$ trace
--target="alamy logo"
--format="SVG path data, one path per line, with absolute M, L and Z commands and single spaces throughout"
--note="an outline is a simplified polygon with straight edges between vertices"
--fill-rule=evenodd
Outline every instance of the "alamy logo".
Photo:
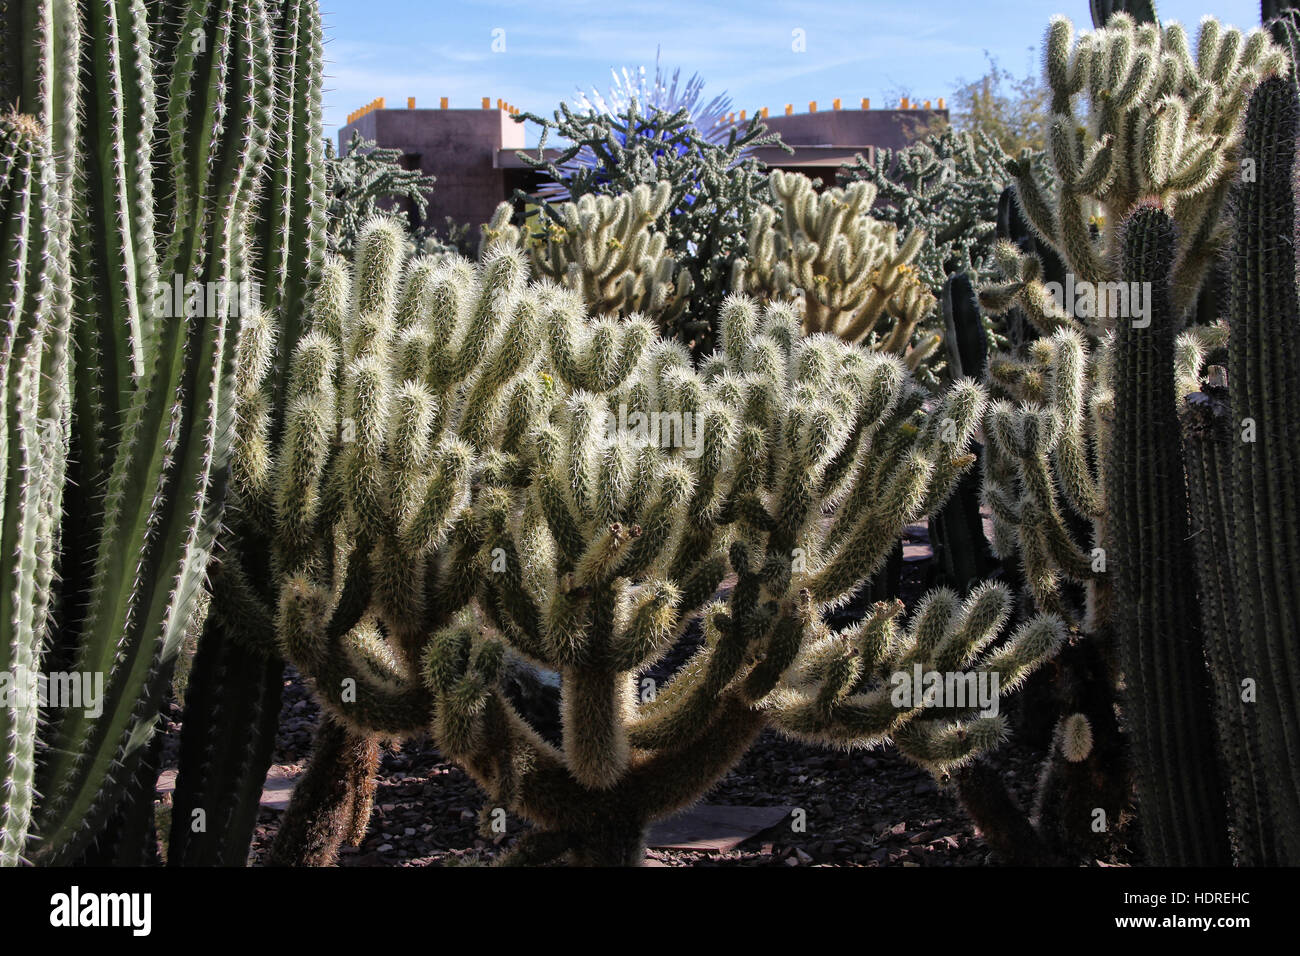
M 95 719 L 103 714 L 104 678 L 103 672 L 54 672 L 47 674 L 20 667 L 11 670 L 0 671 L 0 707 L 16 709 L 37 705 L 47 708 L 83 710 L 88 718 Z
M 995 717 L 999 712 L 999 675 L 994 672 L 950 672 L 924 671 L 919 663 L 914 665 L 912 672 L 898 671 L 891 675 L 891 703 L 899 709 L 924 708 L 978 708 L 981 717 Z
M 1077 281 L 1072 273 L 1067 273 L 1065 283 L 1047 282 L 1044 287 L 1059 309 L 1072 317 L 1086 319 L 1099 317 L 1132 319 L 1132 328 L 1146 328 L 1151 324 L 1152 288 L 1150 282 L 1101 282 Z
M 697 459 L 703 454 L 703 434 L 699 415 L 691 412 L 654 412 L 630 411 L 625 403 L 620 403 L 616 413 L 607 410 L 605 418 L 605 433 L 608 440 L 613 443 L 623 436 L 629 436 L 636 447 L 652 447 L 681 449 L 686 458 Z
M 258 283 L 250 281 L 237 282 L 226 280 L 207 282 L 193 281 L 186 283 L 177 274 L 170 285 L 160 284 L 153 303 L 153 317 L 158 318 L 210 318 L 225 315 L 234 318 L 249 315 L 258 307 L 260 300 Z
M 147 893 L 82 893 L 75 884 L 68 893 L 56 893 L 51 898 L 50 925 L 57 928 L 103 928 L 124 927 L 132 929 L 134 937 L 147 936 L 151 933 L 151 895 Z

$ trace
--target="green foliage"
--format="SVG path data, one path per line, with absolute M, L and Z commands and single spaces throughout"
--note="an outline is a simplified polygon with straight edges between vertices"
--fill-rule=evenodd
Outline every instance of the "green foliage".
M 658 110 L 645 114 L 635 101 L 619 115 L 576 113 L 563 103 L 550 120 L 528 113 L 517 118 L 543 125 L 539 154 L 552 131 L 571 144 L 553 163 L 521 153 L 526 162 L 564 185 L 571 201 L 589 194 L 617 196 L 643 185 L 671 184 L 671 197 L 655 225 L 666 237 L 669 252 L 690 276 L 691 300 L 671 333 L 689 346 L 697 357 L 711 353 L 717 341 L 716 317 L 727 294 L 735 261 L 745 256 L 748 224 L 764 199 L 766 176 L 761 164 L 747 152 L 757 147 L 780 142 L 776 134 L 769 134 L 757 115 L 745 126 L 732 131 L 725 145 L 708 141 L 691 123 L 686 109 L 672 115 Z M 569 174 L 560 168 L 585 148 L 595 156 L 594 165 Z M 542 202 L 543 216 L 563 222 L 549 213 L 554 203 Z
M 1010 156 L 1017 156 L 1026 149 L 1036 153 L 1044 152 L 1047 142 L 1048 92 L 1040 77 L 1029 75 L 1018 77 L 1002 66 L 995 57 L 987 54 L 988 72 L 974 81 L 960 81 L 950 100 L 950 121 L 938 117 L 924 124 L 912 123 L 911 138 L 920 141 L 935 139 L 953 131 L 986 139 Z
M 377 214 L 388 211 L 393 215 L 402 216 L 401 204 L 410 203 L 415 209 L 420 220 L 424 219 L 428 204 L 428 195 L 437 180 L 416 170 L 406 170 L 400 163 L 402 152 L 398 149 L 381 148 L 354 130 L 352 137 L 339 153 L 331 141 L 326 140 L 324 162 L 327 203 L 327 229 L 328 253 L 346 256 L 352 254 L 362 226 Z

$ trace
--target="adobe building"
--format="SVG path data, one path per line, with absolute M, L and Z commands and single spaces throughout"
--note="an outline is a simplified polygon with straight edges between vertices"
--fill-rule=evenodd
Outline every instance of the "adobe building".
M 498 99 L 494 106 L 486 96 L 476 109 L 451 108 L 444 96 L 438 109 L 418 108 L 412 98 L 405 109 L 389 109 L 382 98 L 351 114 L 339 133 L 340 148 L 357 132 L 381 146 L 401 150 L 403 167 L 435 176 L 437 182 L 430 198 L 426 220 L 441 227 L 445 217 L 476 226 L 490 219 L 497 205 L 519 189 L 530 192 L 546 181 L 543 175 L 529 168 L 517 154 L 525 149 L 525 125 L 514 120 L 520 110 Z M 818 110 L 816 102 L 809 103 L 808 112 L 796 113 L 788 103 L 783 114 L 769 115 L 767 108 L 760 111 L 770 130 L 779 134 L 794 154 L 773 146 L 758 148 L 753 154 L 769 167 L 799 172 L 833 186 L 837 169 L 859 153 L 870 159 L 877 148 L 897 149 L 906 146 L 914 129 L 949 115 L 942 98 L 934 109 L 929 101 L 914 104 L 904 99 L 898 109 L 872 109 L 866 98 L 858 109 L 843 109 L 837 98 L 830 109 Z M 728 122 L 745 122 L 749 116 L 745 111 L 729 116 Z M 557 157 L 561 150 L 548 148 L 547 157 Z M 415 209 L 407 209 L 408 215 L 415 219 Z

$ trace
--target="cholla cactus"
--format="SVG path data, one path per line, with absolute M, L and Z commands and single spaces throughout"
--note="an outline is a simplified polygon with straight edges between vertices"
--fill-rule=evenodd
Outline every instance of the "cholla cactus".
M 515 858 L 538 862 L 570 851 L 578 862 L 623 863 L 638 859 L 647 822 L 693 801 L 733 764 L 768 721 L 797 730 L 816 718 L 823 736 L 859 746 L 899 734 L 920 709 L 885 704 L 862 716 L 832 651 L 857 642 L 872 648 L 871 665 L 924 663 L 999 668 L 1009 683 L 1053 653 L 1060 624 L 1036 621 L 992 657 L 980 655 L 1006 619 L 1006 594 L 991 589 L 958 613 L 952 595 L 939 595 L 905 641 L 892 638 L 897 607 L 878 606 L 863 626 L 836 637 L 822 621 L 823 612 L 846 601 L 879 566 L 905 524 L 938 506 L 972 458 L 965 449 L 984 406 L 982 390 L 968 380 L 955 385 L 928 414 L 901 362 L 824 336 L 803 337 L 790 307 L 730 299 L 721 318 L 723 350 L 697 373 L 682 346 L 654 338 L 645 321 L 588 321 L 578 295 L 549 284 L 524 286 L 522 254 L 498 247 L 481 266 L 409 264 L 402 279 L 398 239 L 377 223 L 361 242 L 355 287 L 344 308 L 324 307 L 296 357 L 286 453 L 273 480 L 284 576 L 278 626 L 284 650 L 315 681 L 328 712 L 356 734 L 402 735 L 431 729 L 441 750 L 465 765 L 495 803 L 535 825 Z M 509 706 L 500 684 L 511 653 L 562 674 L 563 746 L 551 747 Z M 936 769 L 954 765 L 1000 737 L 1000 725 L 963 721 L 961 710 L 906 737 L 910 751 Z M 660 689 L 637 679 L 700 615 L 705 643 L 671 683 Z M 716 597 L 728 572 L 736 579 L 727 597 Z
M 802 329 L 807 333 L 825 332 L 901 357 L 912 370 L 936 351 L 942 339 L 937 333 L 920 329 L 921 323 L 935 311 L 936 301 L 911 266 L 926 236 L 916 229 L 899 244 L 897 228 L 869 215 L 878 191 L 874 185 L 863 182 L 817 194 L 807 176 L 775 170 L 769 176 L 773 206 L 760 208 L 750 224 L 749 259 L 738 262 L 733 271 L 734 290 L 772 299 L 799 299 L 802 304 Z M 886 316 L 893 325 L 877 329 Z
M 1207 270 L 1222 244 L 1221 210 L 1238 163 L 1241 142 L 1240 125 L 1250 93 L 1264 77 L 1289 73 L 1289 60 L 1262 29 L 1244 35 L 1208 17 L 1202 21 L 1194 54 L 1182 25 L 1137 24 L 1127 13 L 1116 13 L 1103 28 L 1076 36 L 1065 17 L 1053 17 L 1046 38 L 1045 75 L 1052 94 L 1049 152 L 1056 181 L 1052 188 L 1035 175 L 1027 155 L 1013 164 L 1019 202 L 1033 228 L 1062 255 L 1076 283 L 1098 284 L 1119 279 L 1119 224 L 1139 198 L 1157 198 L 1175 217 L 1179 234 L 1174 279 L 1175 307 L 1183 312 L 1194 302 Z M 998 313 L 1016 303 L 1046 335 L 1065 327 L 1095 332 L 1111 327 L 1114 319 L 1105 301 L 1089 316 L 1075 316 L 1071 304 L 1047 292 L 1037 260 L 1027 259 L 1006 269 L 1007 285 L 986 291 L 983 302 Z M 1079 118 L 1073 110 L 1077 101 L 1087 103 L 1087 114 Z M 1019 258 L 1011 249 L 1003 249 L 1006 258 Z
M 667 246 L 667 234 L 653 227 L 666 212 L 672 197 L 669 185 L 663 182 L 653 189 L 644 184 L 616 197 L 588 194 L 575 201 L 541 209 L 538 222 L 540 232 L 531 235 L 510 223 L 514 208 L 508 203 L 499 204 L 491 222 L 482 227 L 481 255 L 501 244 L 523 246 L 527 251 L 535 277 L 549 278 L 580 294 L 589 312 L 622 316 L 639 314 L 656 322 L 663 331 L 671 330 L 689 305 L 691 274 L 678 266 Z
M 854 163 L 842 167 L 836 176 L 842 186 L 862 180 L 878 188 L 872 215 L 903 229 L 918 228 L 925 234 L 914 264 L 927 288 L 939 289 L 950 275 L 966 272 L 982 284 L 995 276 L 991 253 L 995 240 L 1000 195 L 1012 180 L 1005 167 L 1010 158 L 993 139 L 980 131 L 945 130 L 900 150 L 876 149 L 869 161 L 859 154 Z
M 1088 600 L 1083 629 L 1091 633 L 1108 621 L 1113 602 L 1105 573 L 1104 546 L 1105 476 L 1096 463 L 1104 449 L 1114 401 L 1105 363 L 1096 361 L 1077 332 L 1066 330 L 1031 343 L 1026 361 L 1000 357 L 989 365 L 991 378 L 1017 401 L 993 401 L 986 419 L 985 502 L 993 514 L 993 551 L 1004 563 L 1020 557 L 1035 604 L 1044 611 L 1069 615 L 1061 587 L 1066 580 L 1086 587 Z M 1080 519 L 1092 524 L 1092 541 L 1078 542 L 1072 527 Z

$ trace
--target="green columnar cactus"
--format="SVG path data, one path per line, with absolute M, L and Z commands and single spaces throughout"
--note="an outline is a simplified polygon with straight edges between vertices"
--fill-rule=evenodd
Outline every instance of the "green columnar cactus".
M 1156 865 L 1224 865 L 1231 861 L 1226 829 L 1226 808 L 1218 775 L 1193 556 L 1188 547 L 1188 506 L 1178 429 L 1174 348 L 1180 324 L 1170 282 L 1175 263 L 1176 229 L 1173 219 L 1155 202 L 1141 204 L 1126 220 L 1122 232 L 1124 278 L 1151 289 L 1146 325 L 1137 320 L 1117 323 L 1114 360 L 1115 414 L 1107 456 L 1107 508 L 1112 530 L 1117 632 L 1124 670 L 1124 711 L 1137 769 L 1146 858 Z
M 1292 383 L 1300 360 L 1300 311 L 1293 243 L 1297 206 L 1294 190 L 1295 139 L 1300 130 L 1300 108 L 1291 85 L 1280 79 L 1263 83 L 1252 100 L 1246 124 L 1245 155 L 1255 160 L 1255 174 L 1239 184 L 1231 257 L 1231 317 L 1228 377 L 1233 423 L 1240 440 L 1233 442 L 1233 561 L 1238 597 L 1239 631 L 1245 657 L 1234 673 L 1219 675 L 1241 691 L 1243 680 L 1254 680 L 1259 698 L 1246 713 L 1258 729 L 1263 764 L 1269 768 L 1269 811 L 1276 826 L 1278 859 L 1285 864 L 1300 861 L 1300 771 L 1290 761 L 1300 760 L 1300 671 L 1296 657 L 1296 622 L 1300 620 L 1300 460 L 1295 439 L 1300 423 L 1300 395 Z
M 1091 13 L 1094 26 L 1098 28 L 1104 27 L 1115 13 L 1127 13 L 1135 22 L 1140 23 L 1159 24 L 1155 3 L 1151 0 L 1090 0 Z
M 1215 365 L 1206 371 L 1204 383 L 1184 398 L 1182 426 L 1191 520 L 1189 537 L 1194 541 L 1206 644 L 1206 657 L 1211 677 L 1222 776 L 1228 785 L 1229 805 L 1238 860 L 1245 865 L 1277 865 L 1274 822 L 1268 807 L 1268 773 L 1260 750 L 1259 723 L 1252 713 L 1255 704 L 1244 702 L 1240 682 L 1247 656 L 1239 624 L 1239 596 L 1232 557 L 1237 542 L 1232 505 L 1233 482 L 1232 469 L 1233 443 L 1239 439 L 1227 399 L 1225 370 Z M 1199 383 L 1201 369 L 1199 359 L 1192 369 Z
M 1096 286 L 1118 280 L 1119 224 L 1133 204 L 1143 197 L 1158 197 L 1173 213 L 1179 229 L 1174 281 L 1175 306 L 1181 313 L 1194 303 L 1206 273 L 1221 245 L 1220 214 L 1240 156 L 1240 124 L 1251 90 L 1265 77 L 1289 73 L 1287 55 L 1260 29 L 1244 35 L 1209 18 L 1203 20 L 1194 54 L 1181 25 L 1137 24 L 1129 14 L 1115 14 L 1104 28 L 1076 36 L 1068 19 L 1054 17 L 1046 37 L 1045 75 L 1052 94 L 1049 148 L 1056 184 L 1042 183 L 1025 155 L 1013 165 L 1020 207 L 1035 230 L 1062 255 L 1075 284 Z M 1083 316 L 1045 287 L 1040 266 L 1031 260 L 1005 267 L 1006 285 L 983 292 L 984 305 L 999 312 L 1016 303 L 1045 335 L 1063 327 L 1098 333 L 1111 327 L 1115 317 L 1108 297 L 1099 296 L 1096 307 Z M 1087 115 L 1076 116 L 1075 103 L 1087 103 Z
M 0 680 L 5 685 L 0 716 L 0 866 L 12 866 L 24 859 L 35 791 L 39 701 L 37 679 L 51 605 L 65 462 L 68 450 L 69 368 L 68 233 L 60 226 L 62 203 L 46 129 L 31 116 L 0 116 L 0 286 L 4 319 L 0 342 L 0 544 L 5 559 L 3 586 L 0 590 Z
M 733 289 L 772 300 L 797 299 L 802 303 L 802 323 L 805 333 L 831 333 L 849 341 L 903 357 L 912 371 L 937 351 L 942 337 L 921 325 L 934 312 L 936 301 L 911 266 L 926 236 L 915 229 L 899 244 L 897 228 L 869 215 L 877 194 L 876 186 L 862 181 L 818 194 L 807 176 L 775 170 L 769 177 L 773 205 L 760 208 L 750 224 L 748 260 L 738 262 L 733 272 Z M 893 325 L 878 329 L 881 319 L 887 316 Z
M 278 724 L 284 662 L 268 635 L 276 593 L 272 563 L 274 535 L 263 500 L 269 475 L 264 448 L 278 445 L 282 431 L 289 358 L 309 325 L 313 290 L 319 285 L 325 244 L 321 122 L 322 34 L 319 11 L 314 0 L 278 0 L 274 12 L 276 79 L 279 118 L 272 128 L 272 162 L 257 218 L 256 254 L 265 315 L 275 317 L 273 343 L 271 327 L 259 321 L 248 325 L 234 414 L 245 425 L 235 446 L 224 535 L 218 542 L 218 556 L 208 570 L 212 600 L 188 684 L 168 859 L 171 865 L 245 865 Z M 207 827 L 196 831 L 193 825 L 195 809 L 205 811 Z M 250 619 L 248 601 L 264 609 Z M 230 597 L 235 590 L 244 596 L 244 604 Z M 265 376 L 253 384 L 249 375 Z
M 47 454 L 55 460 L 63 502 L 61 520 L 37 531 L 63 546 L 56 596 L 45 624 L 41 669 L 103 679 L 103 692 L 86 708 L 45 708 L 37 739 L 36 803 L 28 832 L 6 831 L 6 863 L 16 856 L 44 864 L 78 859 L 114 815 L 123 812 L 146 751 L 170 668 L 206 565 L 218 519 L 232 408 L 226 397 L 240 315 L 230 300 L 221 300 L 214 314 L 164 316 L 154 241 L 153 161 L 164 156 L 155 144 L 154 54 L 145 7 L 140 0 L 73 3 L 45 1 L 6 6 L 7 24 L 21 27 L 16 47 L 8 30 L 0 87 L 26 90 L 49 148 L 56 148 L 60 213 L 56 230 L 75 237 L 70 288 L 51 264 L 48 308 L 52 313 L 70 304 L 76 352 L 75 406 L 51 414 Z M 207 30 L 200 70 L 176 67 L 168 107 L 171 141 L 170 168 L 176 183 L 175 216 L 155 228 L 171 237 L 161 272 L 205 284 L 245 279 L 246 222 L 261 171 L 272 104 L 265 9 L 261 2 L 191 3 L 192 27 Z M 51 332 L 44 356 L 50 388 L 72 375 L 73 357 Z M 192 135 L 196 115 L 213 124 L 202 138 Z M 73 449 L 66 477 L 59 455 L 69 439 Z M 126 818 L 105 832 L 135 829 Z M 42 570 L 33 580 L 43 587 L 52 575 Z
M 538 220 L 539 233 L 525 235 L 525 230 L 509 224 L 514 211 L 510 203 L 499 204 L 491 222 L 482 227 L 481 256 L 501 242 L 525 247 L 534 276 L 548 278 L 580 294 L 591 313 L 624 316 L 639 314 L 655 322 L 666 333 L 676 326 L 689 305 L 692 278 L 688 270 L 680 269 L 667 245 L 667 234 L 653 227 L 667 213 L 673 190 L 665 181 L 653 189 L 644 184 L 616 197 L 586 194 L 577 201 L 542 208 Z

